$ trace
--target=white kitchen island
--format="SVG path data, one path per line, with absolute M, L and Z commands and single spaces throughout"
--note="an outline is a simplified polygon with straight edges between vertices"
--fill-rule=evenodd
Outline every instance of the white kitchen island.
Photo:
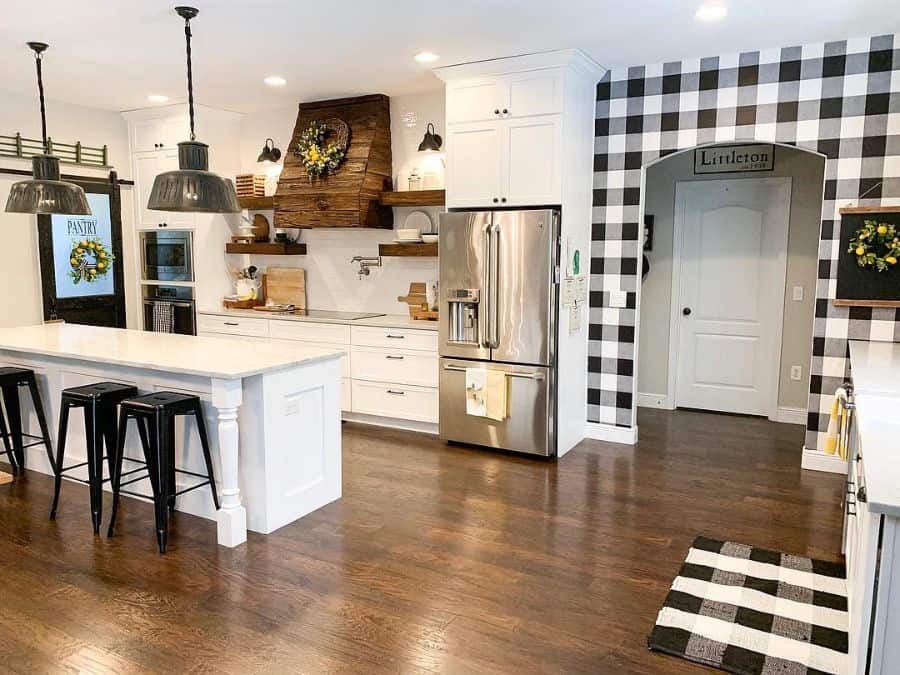
M 288 346 L 249 341 L 243 344 L 230 340 L 68 324 L 49 324 L 0 330 L 0 365 L 30 368 L 35 371 L 55 445 L 61 389 L 102 381 L 112 381 L 135 385 L 141 393 L 169 390 L 198 395 L 204 403 L 222 505 L 217 513 L 208 489 L 191 491 L 178 498 L 177 509 L 218 521 L 218 543 L 232 548 L 245 542 L 248 530 L 267 534 L 341 497 L 341 351 L 300 345 Z M 176 467 L 203 474 L 205 470 L 196 429 L 191 419 L 179 419 L 176 436 Z M 65 466 L 86 460 L 84 427 L 75 413 L 69 419 Z M 52 474 L 42 445 L 27 449 L 26 468 Z M 25 433 L 34 433 L 38 426 L 27 396 L 22 397 Z M 125 457 L 142 457 L 140 445 L 133 427 L 128 434 Z M 149 480 L 129 487 L 150 495 Z M 63 487 L 62 502 L 77 498 Z M 185 476 L 185 486 L 196 480 Z

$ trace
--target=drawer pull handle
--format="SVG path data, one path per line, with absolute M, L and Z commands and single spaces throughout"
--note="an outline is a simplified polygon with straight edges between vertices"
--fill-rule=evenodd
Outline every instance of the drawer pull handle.
M 397 360 L 402 360 L 406 357 L 402 356 L 386 355 L 385 357 L 386 359 Z
M 539 373 L 529 373 L 505 372 L 506 377 L 536 380 L 543 380 L 544 378 L 543 374 Z M 448 365 L 444 366 L 444 370 L 448 371 L 465 372 L 467 369 L 457 366 Z
M 240 324 L 236 322 L 222 322 L 227 326 L 239 326 Z
M 405 339 L 405 336 L 403 335 L 386 334 L 386 338 L 393 339 Z
M 388 389 L 387 391 L 386 389 L 386 393 L 394 395 L 405 395 L 405 392 Z

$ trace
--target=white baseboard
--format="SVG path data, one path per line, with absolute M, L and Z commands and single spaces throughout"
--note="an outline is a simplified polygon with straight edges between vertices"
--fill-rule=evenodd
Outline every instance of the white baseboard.
M 829 455 L 819 451 L 811 450 L 804 446 L 802 453 L 802 469 L 842 474 L 847 474 L 847 461 L 842 459 L 836 455 Z
M 637 395 L 637 407 L 671 410 L 675 409 L 674 401 L 666 394 L 645 393 L 639 392 Z
M 587 422 L 585 429 L 585 436 L 592 439 L 617 443 L 632 445 L 637 444 L 638 432 L 638 427 L 619 427 L 614 425 L 601 423 Z
M 438 435 L 438 424 L 410 420 L 406 420 L 359 413 L 354 413 L 347 411 L 342 411 L 342 420 L 345 421 L 369 425 L 417 432 L 434 435 Z
M 781 423 L 785 423 L 801 425 L 806 425 L 807 421 L 807 410 L 804 408 L 788 407 L 778 407 L 775 418 L 773 421 Z

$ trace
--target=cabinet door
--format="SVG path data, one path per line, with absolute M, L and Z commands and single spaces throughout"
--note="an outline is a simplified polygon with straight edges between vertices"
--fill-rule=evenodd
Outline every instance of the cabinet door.
M 503 110 L 509 108 L 509 81 L 504 77 L 464 81 L 447 86 L 446 115 L 447 123 L 461 123 L 500 119 L 503 115 Z
M 186 117 L 169 117 L 135 121 L 131 123 L 132 152 L 152 152 L 169 149 L 177 150 L 177 142 L 188 140 L 189 130 L 188 123 Z
M 563 74 L 558 70 L 538 70 L 511 75 L 509 79 L 509 102 L 507 118 L 515 118 L 558 113 L 562 112 Z
M 138 218 L 137 228 L 142 229 L 156 229 L 162 227 L 166 229 L 192 229 L 195 225 L 195 214 L 188 212 L 172 212 L 151 210 L 147 206 L 155 177 L 160 173 L 178 169 L 178 157 L 177 148 L 137 154 L 134 156 L 136 195 L 139 201 L 136 207 Z
M 478 124 L 453 124 L 448 129 L 446 191 L 447 207 L 473 207 L 490 206 L 498 203 L 502 192 L 502 138 L 503 128 L 499 122 Z
M 561 122 L 559 116 L 548 116 L 519 119 L 512 119 L 504 123 L 504 154 L 503 158 L 505 183 L 502 196 L 506 198 L 508 206 L 548 205 L 561 203 Z

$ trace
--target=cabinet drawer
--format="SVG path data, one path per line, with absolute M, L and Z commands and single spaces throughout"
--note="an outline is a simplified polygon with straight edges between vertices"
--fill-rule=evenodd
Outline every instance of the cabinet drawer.
M 373 382 L 352 380 L 352 412 L 434 423 L 438 421 L 438 392 L 436 388 L 419 387 L 381 382 Z
M 350 326 L 346 325 L 311 322 L 299 322 L 270 320 L 269 335 L 273 338 L 302 341 L 350 345 Z
M 342 351 L 344 354 L 341 358 L 341 363 L 342 377 L 349 378 L 351 374 L 349 351 L 349 346 L 345 344 L 325 343 L 308 341 L 288 340 L 270 338 L 269 341 L 274 344 L 283 345 L 285 352 L 290 353 L 291 349 L 302 349 L 308 347 Z
M 269 331 L 269 320 L 250 318 L 200 314 L 198 318 L 198 332 L 214 333 L 263 337 L 268 337 Z
M 422 351 L 404 350 L 388 350 L 379 348 L 352 346 L 351 370 L 353 379 L 379 381 L 433 387 L 438 385 L 438 354 L 430 354 Z
M 355 326 L 351 327 L 351 343 L 356 346 L 364 346 L 422 350 L 437 352 L 437 332 L 432 330 L 398 329 L 380 327 Z

